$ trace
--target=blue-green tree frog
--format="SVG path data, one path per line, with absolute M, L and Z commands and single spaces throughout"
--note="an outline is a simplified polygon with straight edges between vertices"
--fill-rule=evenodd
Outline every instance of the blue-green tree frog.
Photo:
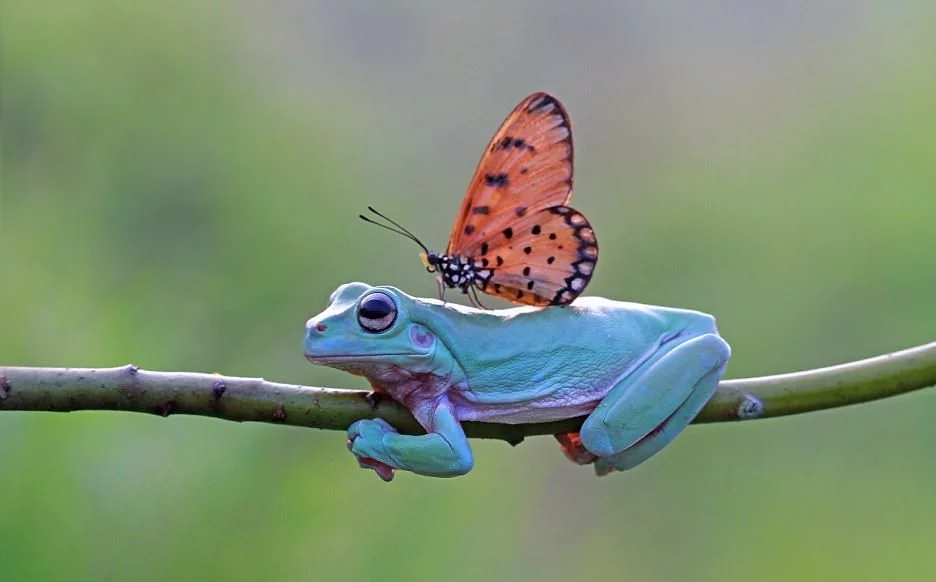
M 579 464 L 593 464 L 597 475 L 632 468 L 660 451 L 689 424 L 715 392 L 730 357 L 730 347 L 718 334 L 713 316 L 700 312 L 617 301 L 596 297 L 579 297 L 570 306 L 539 308 L 524 306 L 499 310 L 484 310 L 407 295 L 397 288 L 356 282 L 342 285 L 331 296 L 327 308 L 306 323 L 304 349 L 307 360 L 366 377 L 376 393 L 388 395 L 406 406 L 425 429 L 427 435 L 401 435 L 383 419 L 361 419 L 348 428 L 348 445 L 362 467 L 373 469 L 388 482 L 396 469 L 439 477 L 463 475 L 473 468 L 473 455 L 460 421 L 482 421 L 498 423 L 536 423 L 588 415 L 579 433 L 555 435 L 567 457 Z

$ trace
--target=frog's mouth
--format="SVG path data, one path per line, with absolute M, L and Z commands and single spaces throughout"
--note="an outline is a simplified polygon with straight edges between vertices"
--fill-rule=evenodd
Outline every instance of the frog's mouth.
M 324 364 L 331 363 L 352 362 L 356 361 L 361 362 L 368 360 L 395 357 L 427 357 L 431 354 L 416 354 L 409 352 L 398 352 L 394 353 L 358 354 L 326 354 L 320 355 L 305 353 L 305 358 L 313 363 Z

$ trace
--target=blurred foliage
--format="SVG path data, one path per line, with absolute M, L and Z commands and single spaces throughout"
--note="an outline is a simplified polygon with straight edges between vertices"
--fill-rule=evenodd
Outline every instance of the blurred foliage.
M 306 364 L 299 351 L 303 323 L 342 281 L 389 283 L 426 296 L 435 291 L 408 244 L 355 221 L 366 204 L 376 203 L 440 248 L 477 157 L 501 117 L 528 92 L 545 87 L 564 98 L 576 126 L 577 206 L 593 219 L 603 255 L 589 293 L 710 310 L 735 350 L 729 376 L 756 375 L 838 363 L 933 340 L 936 327 L 936 147 L 936 64 L 929 4 L 785 3 L 783 10 L 730 1 L 704 13 L 693 5 L 593 7 L 522 2 L 496 10 L 422 2 L 392 9 L 379 3 L 128 3 L 109 0 L 34 2 L 12 0 L 0 8 L 2 195 L 0 199 L 0 362 L 11 365 L 106 366 L 131 362 L 150 369 L 210 371 L 340 387 L 361 387 L 359 380 Z M 599 480 L 562 459 L 550 438 L 533 439 L 518 448 L 477 441 L 475 471 L 454 481 L 400 475 L 390 486 L 357 469 L 339 433 L 173 417 L 168 420 L 115 413 L 3 414 L 0 420 L 0 580 L 598 579 L 666 580 L 933 579 L 936 567 L 930 548 L 936 512 L 936 398 L 926 391 L 886 402 L 774 421 L 694 428 L 662 456 L 631 473 Z

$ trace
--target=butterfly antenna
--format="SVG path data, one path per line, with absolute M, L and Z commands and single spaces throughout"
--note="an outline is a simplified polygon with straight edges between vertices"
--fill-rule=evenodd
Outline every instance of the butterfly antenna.
M 397 222 L 378 211 L 373 206 L 368 206 L 368 210 L 388 222 L 393 226 L 390 226 L 374 220 L 362 214 L 359 215 L 359 218 L 366 222 L 380 227 L 405 237 L 411 240 L 421 247 L 426 254 L 430 253 L 429 249 L 410 231 Z

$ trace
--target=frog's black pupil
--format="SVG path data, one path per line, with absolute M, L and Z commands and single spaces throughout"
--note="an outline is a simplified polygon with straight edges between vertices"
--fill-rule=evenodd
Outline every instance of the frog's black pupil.
M 382 296 L 374 296 L 364 300 L 360 307 L 360 316 L 366 319 L 375 320 L 386 317 L 392 313 L 393 309 L 392 303 L 386 298 Z

